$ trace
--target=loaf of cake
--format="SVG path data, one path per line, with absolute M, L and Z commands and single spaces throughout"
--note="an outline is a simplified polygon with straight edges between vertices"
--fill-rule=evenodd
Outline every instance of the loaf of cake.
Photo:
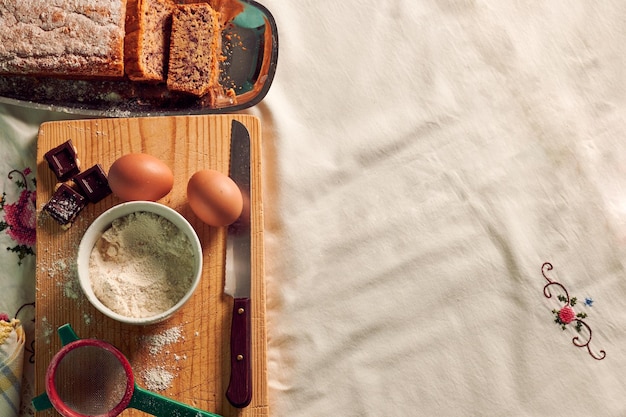
M 175 3 L 171 0 L 128 0 L 126 23 L 125 54 L 125 71 L 129 79 L 136 81 L 161 82 L 165 81 L 169 49 L 172 15 L 176 7 Z
M 173 14 L 167 80 L 167 88 L 171 90 L 191 94 L 197 96 L 203 96 L 219 85 L 221 53 L 221 27 L 219 21 L 219 14 L 208 3 L 199 3 L 195 4 L 179 4 Z
M 92 78 L 97 77 L 124 77 L 124 49 L 126 0 L 0 0 L 0 74 L 40 75 L 51 76 Z

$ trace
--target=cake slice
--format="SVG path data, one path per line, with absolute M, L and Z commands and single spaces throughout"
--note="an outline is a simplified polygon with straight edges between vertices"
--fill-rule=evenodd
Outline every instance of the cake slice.
M 219 80 L 221 49 L 221 32 L 218 13 L 208 3 L 199 3 L 195 4 L 179 4 L 173 14 L 167 80 L 167 88 L 171 90 L 191 94 L 197 96 L 203 96 L 219 86 Z
M 119 78 L 124 76 L 124 48 L 126 0 L 48 0 L 44 1 L 28 0 L 0 0 L 0 74 L 37 75 L 90 78 L 99 77 Z
M 165 81 L 169 48 L 172 14 L 176 7 L 172 0 L 129 0 L 126 22 L 125 57 L 125 71 L 129 79 L 136 81 L 157 82 Z

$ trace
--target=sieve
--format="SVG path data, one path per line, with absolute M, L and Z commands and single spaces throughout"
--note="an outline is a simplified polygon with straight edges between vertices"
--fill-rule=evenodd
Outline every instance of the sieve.
M 136 384 L 131 365 L 121 351 L 105 341 L 97 339 L 81 339 L 77 337 L 70 325 L 66 324 L 58 329 L 63 346 L 53 357 L 47 369 L 45 377 L 45 386 L 46 392 L 34 398 L 32 404 L 37 412 L 54 407 L 63 417 L 115 417 L 128 408 L 133 408 L 158 417 L 178 416 L 183 417 L 221 417 L 215 414 L 200 410 L 140 387 Z

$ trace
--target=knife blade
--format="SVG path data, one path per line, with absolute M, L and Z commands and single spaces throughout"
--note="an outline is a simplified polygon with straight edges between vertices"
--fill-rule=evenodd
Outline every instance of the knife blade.
M 246 127 L 240 122 L 233 120 L 231 126 L 230 163 L 230 176 L 240 189 L 244 200 L 242 213 L 238 220 L 228 227 L 226 251 L 224 293 L 234 298 L 232 314 L 230 341 L 230 353 L 231 373 L 226 395 L 227 399 L 234 407 L 241 408 L 245 407 L 250 403 L 252 396 L 251 337 L 251 227 L 250 205 L 251 197 L 250 172 L 250 136 Z

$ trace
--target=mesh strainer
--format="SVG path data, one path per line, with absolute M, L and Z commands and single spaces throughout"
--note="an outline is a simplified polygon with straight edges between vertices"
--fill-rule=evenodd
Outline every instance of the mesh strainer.
M 79 339 L 69 325 L 63 325 L 58 331 L 64 346 L 54 355 L 47 369 L 45 382 L 46 392 L 33 399 L 33 406 L 38 411 L 53 407 L 64 417 L 86 417 L 90 416 L 109 417 L 116 417 L 127 408 L 134 408 L 159 417 L 168 417 L 173 415 L 181 417 L 220 417 L 215 414 L 200 410 L 146 390 L 136 385 L 130 363 L 120 351 L 109 343 L 95 339 Z

